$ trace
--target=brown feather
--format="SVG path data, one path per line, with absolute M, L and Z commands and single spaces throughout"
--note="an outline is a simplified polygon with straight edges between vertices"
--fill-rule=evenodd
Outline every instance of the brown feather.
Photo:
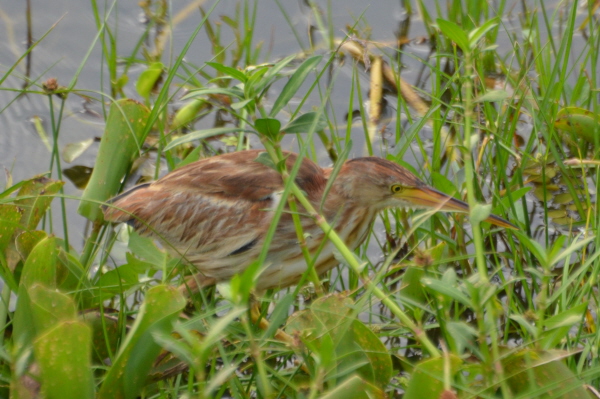
M 173 252 L 183 257 L 211 280 L 223 281 L 245 270 L 259 255 L 275 209 L 283 191 L 283 181 L 280 173 L 255 160 L 263 150 L 252 150 L 232 153 L 205 159 L 183 166 L 155 182 L 136 187 L 114 198 L 105 210 L 105 219 L 112 222 L 128 222 L 142 234 L 159 239 Z M 352 159 L 343 165 L 324 202 L 322 214 L 351 249 L 355 249 L 366 239 L 377 213 L 385 207 L 410 205 L 412 196 L 404 200 L 390 191 L 392 185 L 397 184 L 416 189 L 430 189 L 409 171 L 392 162 L 374 157 Z M 294 224 L 288 207 L 281 217 L 261 275 L 256 286 L 258 290 L 295 285 L 307 268 L 298 241 Z M 295 180 L 315 208 L 319 208 L 331 169 L 323 169 L 308 159 L 304 159 Z M 325 235 L 304 209 L 299 209 L 302 226 L 308 249 L 312 254 L 322 243 Z M 333 246 L 327 242 L 315 262 L 317 273 L 324 273 L 336 265 Z M 291 170 L 297 159 L 297 154 L 285 153 L 287 169 Z M 496 216 L 492 222 L 510 224 Z M 458 200 L 452 200 L 455 205 L 467 206 Z

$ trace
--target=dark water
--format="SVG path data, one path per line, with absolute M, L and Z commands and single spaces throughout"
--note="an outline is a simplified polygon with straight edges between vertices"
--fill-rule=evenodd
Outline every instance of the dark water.
M 74 87 L 81 93 L 98 99 L 100 92 L 108 93 L 107 74 L 104 69 L 100 42 L 96 40 L 98 31 L 92 10 L 91 2 L 66 0 L 31 0 L 33 39 L 39 39 L 49 30 L 48 34 L 32 52 L 30 79 L 35 82 L 34 89 L 39 90 L 42 82 L 49 78 L 57 78 L 60 85 L 68 86 L 78 69 L 82 68 Z M 11 174 L 14 183 L 49 170 L 50 152 L 36 131 L 32 119 L 38 116 L 49 135 L 51 131 L 48 96 L 30 93 L 22 96 L 12 90 L 23 86 L 26 62 L 21 62 L 0 87 L 0 166 Z M 355 24 L 359 17 L 371 27 L 371 39 L 389 46 L 389 53 L 393 53 L 398 29 L 408 17 L 399 1 L 377 1 L 369 3 L 362 0 L 338 0 L 330 2 L 335 37 L 342 38 L 347 30 L 346 26 Z M 276 2 L 269 0 L 260 0 L 258 4 L 257 21 L 255 28 L 255 42 L 262 41 L 269 56 L 260 61 L 272 61 L 302 50 Z M 102 107 L 98 103 L 86 104 L 83 97 L 71 93 L 66 103 L 65 116 L 61 122 L 58 145 L 61 150 L 67 144 L 101 136 L 103 129 Z M 0 2 L 0 78 L 12 66 L 25 50 L 26 31 L 26 1 Z M 142 12 L 137 1 L 119 1 L 114 5 L 107 23 L 117 35 L 118 55 L 129 56 L 146 28 Z M 305 47 L 309 48 L 308 35 L 309 27 L 315 23 L 312 13 L 303 1 L 281 1 Z M 403 78 L 413 82 L 423 67 L 422 60 L 430 54 L 428 44 L 414 41 L 405 46 Z M 176 57 L 201 19 L 200 13 L 195 11 L 175 27 L 173 34 L 173 48 L 164 52 L 163 63 L 169 64 L 170 54 Z M 351 76 L 351 67 L 339 71 L 332 99 L 332 110 L 339 119 L 346 114 Z M 199 65 L 212 59 L 207 35 L 201 31 L 186 57 L 186 61 Z M 83 238 L 84 221 L 76 213 L 76 202 L 70 201 L 67 212 L 74 244 L 78 237 Z M 221 15 L 233 15 L 238 1 L 224 0 L 219 2 L 211 17 L 211 21 L 217 21 Z M 365 139 L 362 127 L 358 126 L 353 129 L 354 146 L 352 156 L 363 155 L 365 151 Z M 409 38 L 414 39 L 426 34 L 425 29 L 416 12 L 410 18 Z M 92 167 L 98 145 L 94 145 L 73 163 Z M 502 18 L 509 31 L 519 30 L 519 24 L 512 25 L 519 10 L 520 1 L 514 1 L 514 14 Z M 138 98 L 133 83 L 142 69 L 133 67 L 130 71 L 130 81 L 125 90 L 128 96 Z M 64 193 L 77 197 L 82 193 L 68 180 Z M 172 2 L 171 15 L 175 15 L 190 2 Z M 375 152 L 385 151 L 386 144 L 380 137 L 373 145 Z M 363 100 L 367 99 L 368 75 L 363 73 Z M 416 164 L 421 162 L 408 151 L 406 161 Z M 212 121 L 203 121 L 196 128 L 211 127 Z M 4 173 L 0 179 L 0 189 L 8 181 Z M 206 1 L 202 6 L 207 10 L 214 2 Z M 223 25 L 224 36 L 233 39 Z M 389 128 L 393 138 L 394 124 L 392 120 Z M 320 2 L 319 6 L 327 10 L 327 2 Z M 507 45 L 505 51 L 511 51 L 513 46 Z M 55 110 L 60 103 L 54 98 Z M 318 31 L 314 37 L 321 41 Z M 73 166 L 63 163 L 62 168 Z M 426 128 L 422 135 L 428 137 Z M 508 40 L 506 34 L 500 40 Z

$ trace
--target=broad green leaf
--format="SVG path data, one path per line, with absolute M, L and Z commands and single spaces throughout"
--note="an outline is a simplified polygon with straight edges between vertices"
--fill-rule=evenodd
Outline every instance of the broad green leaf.
M 27 259 L 27 258 L 35 246 L 42 240 L 48 237 L 47 233 L 41 230 L 34 230 L 30 231 L 24 231 L 17 235 L 15 242 L 17 250 L 19 254 L 23 259 Z
M 448 358 L 442 357 L 431 358 L 420 362 L 415 366 L 404 394 L 403 399 L 439 398 L 444 389 L 444 375 L 447 374 L 452 378 L 458 371 L 462 363 L 461 359 L 455 355 L 449 354 Z
M 570 354 L 563 351 L 544 351 L 529 349 L 525 349 L 505 357 L 501 360 L 508 383 L 514 395 L 519 397 L 567 399 L 591 399 L 583 384 L 561 360 Z
M 18 291 L 18 301 L 14 316 L 13 338 L 18 349 L 26 348 L 31 344 L 36 334 L 35 323 L 33 317 L 32 306 L 28 290 L 36 284 L 40 284 L 50 288 L 56 288 L 56 271 L 58 251 L 56 237 L 50 236 L 41 240 L 33 249 L 27 258 L 24 264 L 20 280 Z
M 286 133 L 304 133 L 309 132 L 313 127 L 313 131 L 320 131 L 324 129 L 327 125 L 327 121 L 323 114 L 315 112 L 309 112 L 304 114 L 303 114 L 291 121 L 280 130 Z
M 391 356 L 387 349 L 379 337 L 364 324 L 357 319 L 351 324 L 352 334 L 348 336 L 348 340 L 355 346 L 354 352 L 361 357 L 366 357 L 367 364 L 358 369 L 357 373 L 367 381 L 381 388 L 385 388 L 389 383 L 393 374 L 393 368 Z M 347 359 L 340 355 L 339 357 L 344 363 Z
M 443 34 L 445 36 L 455 43 L 464 51 L 468 51 L 470 50 L 468 37 L 464 30 L 456 23 L 438 18 L 436 21 L 439 28 Z
M 72 321 L 76 319 L 76 310 L 74 302 L 70 297 L 55 290 L 47 288 L 39 284 L 34 284 L 28 291 L 30 302 L 31 310 L 35 328 L 38 334 L 56 326 L 59 322 L 68 321 Z
M 98 394 L 98 398 L 107 399 L 119 398 L 132 399 L 138 396 L 145 383 L 153 363 L 161 349 L 153 337 L 153 333 L 169 333 L 172 329 L 172 324 L 184 307 L 186 302 L 184 297 L 176 288 L 160 285 L 149 289 L 136 317 L 136 321 L 121 346 L 118 354 L 106 376 Z
M 576 107 L 565 107 L 558 111 L 554 126 L 559 129 L 567 131 L 581 137 L 590 143 L 595 144 L 597 135 L 600 134 L 600 115 L 594 113 L 584 109 Z
M 104 134 L 100 144 L 93 172 L 82 198 L 78 211 L 82 215 L 92 221 L 98 221 L 104 219 L 99 205 L 118 193 L 123 179 L 129 171 L 133 162 L 138 156 L 144 139 L 143 135 L 149 114 L 148 108 L 132 99 L 121 99 L 111 104 Z
M 83 296 L 90 295 L 88 289 L 92 287 L 87 272 L 79 261 L 79 254 L 73 251 L 69 252 L 65 251 L 64 244 L 59 244 L 58 267 L 57 280 L 58 288 L 65 292 L 79 291 Z
M 20 285 L 28 288 L 34 285 L 35 283 L 39 283 L 51 288 L 56 286 L 56 270 L 58 251 L 58 246 L 56 237 L 52 236 L 47 236 L 35 245 L 25 262 L 21 276 Z
M 142 72 L 136 84 L 136 90 L 141 96 L 147 100 L 155 87 L 158 83 L 163 73 L 165 68 L 163 64 L 159 62 L 154 62 L 149 65 L 147 69 Z
M 281 125 L 281 123 L 277 119 L 267 118 L 262 119 L 257 119 L 255 122 L 255 127 L 257 131 L 260 135 L 266 136 L 268 138 L 273 141 L 278 141 Z
M 91 366 L 91 330 L 85 323 L 73 320 L 62 322 L 41 335 L 34 342 L 34 354 L 41 373 L 41 390 L 44 398 L 51 399 L 94 399 L 94 385 Z
M 22 228 L 26 230 L 32 230 L 36 228 L 48 209 L 53 199 L 53 195 L 58 193 L 65 182 L 53 180 L 43 176 L 40 176 L 29 180 L 21 187 L 17 194 L 17 199 L 13 202 L 23 210 L 21 221 Z
M 179 145 L 191 142 L 192 141 L 205 139 L 220 135 L 231 133 L 246 132 L 250 132 L 252 131 L 240 128 L 230 127 L 226 127 L 222 128 L 216 128 L 194 131 L 187 134 L 183 136 L 171 141 L 168 145 L 166 145 L 163 151 L 167 151 L 172 149 Z
M 15 205 L 9 204 L 0 204 L 0 252 L 3 252 L 7 245 L 12 242 L 13 236 L 15 232 L 20 226 L 20 221 L 22 217 L 22 210 Z
M 275 101 L 271 112 L 269 113 L 270 117 L 276 116 L 288 103 L 296 94 L 301 85 L 303 84 L 308 75 L 318 64 L 321 60 L 323 56 L 314 56 L 305 60 L 294 73 L 284 87 L 278 98 Z

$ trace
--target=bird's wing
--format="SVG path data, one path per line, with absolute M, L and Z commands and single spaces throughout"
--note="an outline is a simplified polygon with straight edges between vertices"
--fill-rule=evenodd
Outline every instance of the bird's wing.
M 283 190 L 282 178 L 278 172 L 254 160 L 261 151 L 243 151 L 205 159 L 185 166 L 172 172 L 156 182 L 136 187 L 117 197 L 105 211 L 105 219 L 114 222 L 128 222 L 143 234 L 160 237 L 181 251 L 192 247 L 200 251 L 210 252 L 220 247 L 219 254 L 223 256 L 238 251 L 249 243 L 259 240 L 269 226 L 272 214 L 269 210 L 274 209 L 280 197 L 278 193 Z M 313 193 L 317 186 L 325 185 L 321 170 L 315 163 L 305 160 L 296 180 L 303 190 Z M 290 169 L 295 159 L 295 154 L 289 154 L 287 162 Z M 231 245 L 223 246 L 224 236 Z

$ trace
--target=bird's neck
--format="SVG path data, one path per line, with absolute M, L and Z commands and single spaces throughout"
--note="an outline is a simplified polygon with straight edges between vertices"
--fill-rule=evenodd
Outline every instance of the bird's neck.
M 325 205 L 321 212 L 328 222 L 348 246 L 353 250 L 357 248 L 367 237 L 371 227 L 380 209 L 373 207 L 366 207 L 356 201 L 347 191 L 342 182 L 337 180 L 332 185 L 330 190 L 327 194 L 327 200 L 323 202 Z

